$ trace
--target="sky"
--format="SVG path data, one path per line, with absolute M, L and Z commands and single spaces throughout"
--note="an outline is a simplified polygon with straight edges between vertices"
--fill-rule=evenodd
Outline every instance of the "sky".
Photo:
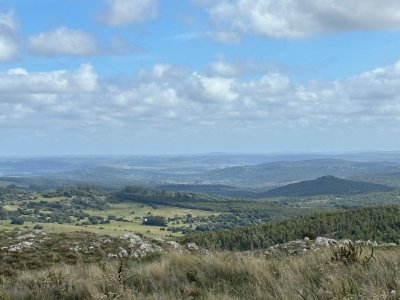
M 0 155 L 170 154 L 175 153 L 242 152 L 251 153 L 400 150 L 400 1 L 396 0 L 149 0 L 0 0 Z

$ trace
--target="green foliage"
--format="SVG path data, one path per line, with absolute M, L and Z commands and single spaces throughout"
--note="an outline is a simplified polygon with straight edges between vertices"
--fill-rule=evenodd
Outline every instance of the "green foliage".
M 7 220 L 9 216 L 9 215 L 8 211 L 3 208 L 5 207 L 0 206 L 0 220 Z
M 236 200 L 215 196 L 183 192 L 169 192 L 141 187 L 128 186 L 121 192 L 116 194 L 116 198 L 122 201 L 141 202 L 151 205 L 155 203 L 169 206 L 209 211 L 222 212 L 221 214 L 207 218 L 197 218 L 195 223 L 200 223 L 197 230 L 200 231 L 221 230 L 233 228 L 239 226 L 246 226 L 256 224 L 264 223 L 279 219 L 283 219 L 312 213 L 312 210 L 308 209 L 294 208 L 264 201 Z
M 194 242 L 204 247 L 227 250 L 247 250 L 265 248 L 269 247 L 278 243 L 284 243 L 293 240 L 307 237 L 327 236 L 340 239 L 347 238 L 355 240 L 359 239 L 364 240 L 375 240 L 385 242 L 398 242 L 400 238 L 400 206 L 390 206 L 388 207 L 360 208 L 359 209 L 312 215 L 269 224 L 252 226 L 223 231 L 189 235 L 183 238 L 183 242 Z
M 349 195 L 381 191 L 386 192 L 391 191 L 394 189 L 383 185 L 364 182 L 355 181 L 340 179 L 333 176 L 324 176 L 315 180 L 303 181 L 270 190 L 264 193 L 256 194 L 260 197 L 298 197 L 322 195 Z
M 340 262 L 346 265 L 351 265 L 356 263 L 360 264 L 365 265 L 370 262 L 372 258 L 375 259 L 374 254 L 374 248 L 372 247 L 369 256 L 363 256 L 363 245 L 356 245 L 350 241 L 343 246 L 335 247 L 331 247 L 331 262 Z
M 11 224 L 14 225 L 22 225 L 24 224 L 24 220 L 19 218 L 11 220 Z
M 157 226 L 166 227 L 168 224 L 166 218 L 161 216 L 153 216 L 149 215 L 144 218 L 142 224 L 144 225 Z

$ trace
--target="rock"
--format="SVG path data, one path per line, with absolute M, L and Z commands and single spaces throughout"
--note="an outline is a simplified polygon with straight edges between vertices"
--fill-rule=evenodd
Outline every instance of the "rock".
M 166 241 L 162 238 L 160 237 L 155 237 L 150 241 L 158 243 L 163 243 Z
M 82 249 L 78 246 L 80 245 L 76 245 L 74 246 L 69 248 L 70 251 L 80 252 Z
M 316 245 L 323 246 L 327 247 L 333 244 L 338 244 L 338 242 L 336 240 L 323 237 L 317 237 L 315 241 Z
M 19 236 L 15 239 L 20 240 L 32 239 L 36 238 L 36 235 L 35 235 L 31 233 L 29 234 L 27 234 Z
M 139 236 L 133 233 L 128 233 L 120 237 L 121 239 L 126 240 L 129 242 L 129 248 L 130 254 L 128 256 L 128 251 L 126 249 L 126 255 L 124 251 L 121 255 L 121 252 L 120 255 L 135 257 L 135 258 L 139 258 L 147 255 L 154 252 L 162 252 L 164 251 L 160 246 L 154 245 L 144 240 Z M 164 240 L 155 238 L 154 241 L 158 243 L 164 242 Z
M 33 242 L 25 241 L 24 241 L 20 243 L 12 246 L 8 248 L 8 251 L 11 252 L 18 252 L 27 249 L 33 248 L 34 244 Z
M 199 247 L 194 243 L 188 243 L 187 245 L 186 243 L 186 248 L 189 250 L 199 250 Z
M 129 240 L 130 243 L 134 243 L 136 244 L 141 242 L 142 241 L 141 237 L 133 233 L 127 233 L 120 237 L 121 239 L 125 240 Z
M 178 251 L 182 250 L 182 246 L 178 243 L 174 241 L 169 241 L 165 243 L 171 248 L 175 250 L 179 250 Z
M 119 257 L 128 257 L 129 255 L 126 249 L 125 249 L 121 247 L 119 247 Z

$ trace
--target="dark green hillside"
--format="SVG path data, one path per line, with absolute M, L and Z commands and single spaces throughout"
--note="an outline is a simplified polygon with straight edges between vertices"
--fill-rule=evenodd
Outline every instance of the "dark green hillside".
M 353 210 L 330 213 L 319 214 L 311 216 L 301 217 L 276 223 L 238 228 L 226 231 L 212 232 L 201 234 L 189 235 L 184 238 L 184 242 L 194 242 L 204 247 L 227 250 L 246 250 L 267 248 L 278 243 L 283 243 L 298 239 L 302 239 L 306 236 L 312 238 L 319 236 L 325 236 L 340 239 L 347 238 L 355 240 L 374 240 L 382 242 L 393 242 L 398 243 L 400 238 L 400 206 L 388 206 L 384 207 L 377 207 L 361 208 Z
M 303 181 L 291 184 L 264 192 L 257 195 L 260 197 L 297 197 L 323 195 L 353 195 L 372 192 L 385 192 L 393 190 L 393 188 L 378 184 L 356 181 L 342 179 L 332 176 L 323 176 L 315 180 Z

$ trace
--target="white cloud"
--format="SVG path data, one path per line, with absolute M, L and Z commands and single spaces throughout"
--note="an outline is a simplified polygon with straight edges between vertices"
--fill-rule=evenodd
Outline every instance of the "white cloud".
M 131 24 L 142 23 L 155 18 L 157 16 L 158 4 L 158 0 L 106 0 L 109 6 L 109 11 L 100 17 L 100 20 L 105 24 L 111 26 L 122 26 Z
M 50 56 L 67 55 L 78 56 L 95 54 L 98 50 L 97 40 L 91 35 L 79 30 L 75 30 L 64 27 L 61 27 L 52 31 L 39 33 L 38 35 L 30 37 L 29 42 L 29 50 L 35 54 L 46 56 Z
M 379 1 L 373 0 L 338 0 L 334 1 L 328 0 L 238 0 L 228 1 L 224 0 L 214 1 L 197 1 L 194 2 L 206 6 L 210 16 L 217 28 L 222 28 L 219 40 L 229 42 L 237 40 L 241 35 L 250 34 L 261 35 L 276 38 L 301 38 L 320 34 L 340 31 L 363 30 L 400 30 L 400 2 L 396 0 L 383 0 Z
M 227 77 L 237 77 L 241 72 L 241 70 L 239 66 L 225 62 L 225 61 L 220 60 L 220 61 L 213 62 L 210 67 L 210 69 L 211 73 L 218 76 Z
M 17 24 L 13 13 L 4 14 L 0 13 L 0 61 L 9 61 L 14 60 L 16 56 L 18 51 Z
M 279 130 L 283 131 L 295 128 L 308 128 L 326 130 L 349 127 L 350 122 L 352 130 L 363 130 L 369 126 L 375 128 L 390 127 L 397 128 L 400 120 L 400 97 L 398 93 L 400 86 L 400 62 L 393 65 L 365 72 L 351 77 L 329 82 L 312 81 L 301 84 L 295 84 L 287 77 L 280 73 L 274 72 L 267 73 L 257 78 L 245 79 L 238 77 L 225 77 L 182 69 L 171 65 L 159 64 L 148 70 L 141 70 L 136 76 L 109 80 L 105 79 L 100 80 L 91 65 L 86 64 L 74 71 L 61 70 L 49 72 L 33 73 L 21 68 L 12 69 L 0 74 L 0 113 L 1 131 L 17 127 L 25 129 L 45 132 L 49 129 L 62 132 L 68 129 L 79 131 L 83 134 L 97 132 L 144 132 L 151 131 L 173 132 L 177 130 L 194 130 L 218 128 L 230 132 L 228 128 L 236 127 L 243 132 L 264 129 Z
M 64 27 L 61 27 L 54 30 L 46 32 L 43 32 L 29 38 L 28 47 L 31 53 L 35 55 L 50 57 L 61 56 L 81 56 L 102 55 L 125 54 L 131 54 L 141 51 L 140 47 L 120 38 L 114 38 L 108 41 L 101 42 L 97 40 L 95 36 L 85 32 Z
M 4 94 L 15 95 L 24 95 L 28 96 L 38 94 L 55 94 L 88 93 L 96 91 L 98 84 L 98 80 L 97 75 L 90 64 L 83 64 L 78 70 L 71 72 L 63 70 L 50 72 L 34 73 L 30 73 L 26 70 L 21 68 L 11 69 L 0 75 L 0 92 Z
M 193 83 L 192 86 L 196 87 L 194 91 L 200 94 L 200 101 L 225 102 L 231 102 L 237 100 L 239 95 L 233 91 L 233 86 L 235 81 L 234 79 L 219 77 L 211 77 L 202 75 L 197 73 L 193 73 L 191 79 Z

